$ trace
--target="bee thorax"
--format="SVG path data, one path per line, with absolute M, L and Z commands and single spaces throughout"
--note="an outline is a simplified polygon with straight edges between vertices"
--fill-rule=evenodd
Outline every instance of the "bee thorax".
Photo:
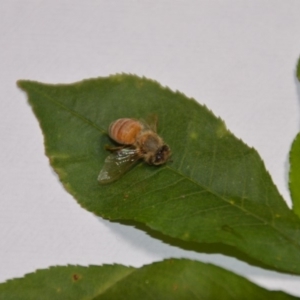
M 155 153 L 157 150 L 163 143 L 162 139 L 157 135 L 152 133 L 153 132 L 145 132 L 138 140 L 139 146 L 143 152 L 147 153 L 149 152 Z

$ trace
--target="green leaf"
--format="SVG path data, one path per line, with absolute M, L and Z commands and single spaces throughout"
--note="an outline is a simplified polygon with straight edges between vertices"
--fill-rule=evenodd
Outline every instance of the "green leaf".
M 298 134 L 293 142 L 290 152 L 290 167 L 289 180 L 289 184 L 291 195 L 291 196 L 293 203 L 293 209 L 295 213 L 299 216 L 300 216 L 300 133 L 298 133 Z
M 11 280 L 0 285 L 0 298 L 7 300 L 29 300 L 39 299 L 48 300 L 69 299 L 76 300 L 83 299 L 87 300 L 94 299 L 115 299 L 141 299 L 145 300 L 162 299 L 166 300 L 187 299 L 250 299 L 298 299 L 279 291 L 268 291 L 233 273 L 212 265 L 184 259 L 170 259 L 164 261 L 145 266 L 138 269 L 130 268 L 119 265 L 110 265 L 83 267 L 79 266 L 53 267 L 47 270 L 39 270 L 35 273 L 27 274 L 24 278 Z
M 119 265 L 104 265 L 102 266 L 91 266 L 87 267 L 77 266 L 53 267 L 49 269 L 39 270 L 33 273 L 28 274 L 23 278 L 19 278 L 8 281 L 0 285 L 0 299 L 11 300 L 25 299 L 30 300 L 41 299 L 46 300 L 65 299 L 95 299 L 96 296 L 105 293 L 106 290 L 115 285 L 119 281 L 125 278 L 131 273 L 136 269 Z
M 77 200 L 82 206 L 98 215 L 111 220 L 129 220 L 144 223 L 149 227 L 166 235 L 186 241 L 202 243 L 222 243 L 233 246 L 259 261 L 279 270 L 300 274 L 300 221 L 287 206 L 278 192 L 257 152 L 235 137 L 227 130 L 223 121 L 215 116 L 205 107 L 177 92 L 175 93 L 153 81 L 129 75 L 116 75 L 105 78 L 99 78 L 68 85 L 50 85 L 27 81 L 19 81 L 19 86 L 28 93 L 30 103 L 39 121 L 45 137 L 46 154 L 64 186 Z M 121 117 L 143 118 L 152 112 L 158 115 L 158 132 L 172 149 L 172 161 L 160 167 L 150 166 L 141 162 L 116 182 L 106 185 L 98 185 L 97 177 L 108 153 L 103 147 L 107 144 L 112 144 L 106 133 L 108 127 L 111 122 Z
M 296 75 L 299 81 L 300 81 L 300 59 L 298 59 L 298 61 L 296 69 Z

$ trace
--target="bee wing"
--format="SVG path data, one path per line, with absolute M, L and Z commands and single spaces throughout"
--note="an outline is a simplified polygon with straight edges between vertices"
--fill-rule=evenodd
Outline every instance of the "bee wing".
M 139 158 L 138 154 L 136 149 L 124 148 L 123 149 L 116 151 L 115 151 L 108 156 L 105 160 L 104 165 L 98 177 L 98 179 L 99 183 L 103 184 L 111 182 L 116 180 L 117 179 L 127 171 L 136 163 Z
M 157 131 L 158 116 L 155 114 L 150 114 L 145 120 L 141 120 L 142 123 L 148 128 L 152 130 L 152 131 L 156 133 Z

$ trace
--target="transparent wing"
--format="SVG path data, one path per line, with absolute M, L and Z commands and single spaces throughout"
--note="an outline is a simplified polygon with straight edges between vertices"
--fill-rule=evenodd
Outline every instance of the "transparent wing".
M 146 128 L 150 129 L 154 132 L 157 132 L 157 126 L 158 118 L 156 114 L 150 114 L 146 119 L 142 119 L 141 121 L 145 126 Z
M 116 180 L 117 179 L 127 171 L 136 163 L 139 158 L 137 154 L 137 149 L 124 148 L 123 149 L 116 151 L 112 152 L 105 160 L 104 165 L 98 177 L 98 179 L 99 183 L 103 184 L 111 182 Z

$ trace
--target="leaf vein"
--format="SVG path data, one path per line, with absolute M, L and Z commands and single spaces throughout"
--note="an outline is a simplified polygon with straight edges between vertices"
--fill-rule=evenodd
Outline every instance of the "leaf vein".
M 242 207 L 238 205 L 233 206 L 239 209 L 239 210 L 248 215 L 250 215 L 254 218 L 268 225 L 276 231 L 281 235 L 283 236 L 297 248 L 300 250 L 300 246 L 297 242 L 297 241 L 288 236 L 273 224 L 274 223 L 267 222 L 258 216 L 256 215 L 251 211 L 249 211 Z M 191 182 L 199 186 L 203 189 L 208 191 L 211 194 L 231 205 L 230 201 L 223 196 L 219 195 L 212 191 L 207 187 L 206 187 L 195 181 L 194 180 L 169 166 L 166 167 L 170 169 L 170 170 L 184 177 Z M 299 232 L 299 230 L 297 227 L 296 231 Z

